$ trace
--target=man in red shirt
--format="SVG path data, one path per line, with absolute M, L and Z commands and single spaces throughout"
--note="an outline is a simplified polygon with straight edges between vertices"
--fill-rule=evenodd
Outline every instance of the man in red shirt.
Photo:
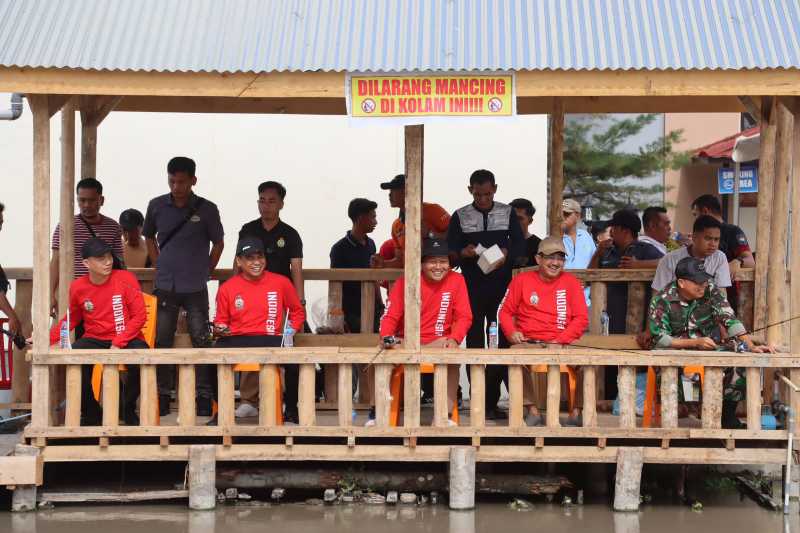
M 423 346 L 442 348 L 457 348 L 463 340 L 472 322 L 472 314 L 465 282 L 461 274 L 451 271 L 447 241 L 443 239 L 426 239 L 422 245 L 420 329 L 420 339 Z M 404 278 L 399 278 L 391 290 L 380 325 L 380 334 L 382 339 L 389 337 L 403 337 L 404 307 Z M 459 377 L 459 365 L 448 365 L 448 412 L 452 413 L 455 404 Z M 370 415 L 367 425 L 374 425 L 374 410 Z M 383 348 L 392 349 L 396 344 L 385 343 Z M 456 425 L 455 421 L 450 420 L 450 425 Z
M 221 348 L 267 347 L 280 347 L 286 326 L 284 322 L 288 311 L 288 323 L 294 331 L 301 331 L 305 320 L 305 312 L 291 280 L 285 276 L 266 271 L 266 259 L 262 240 L 254 237 L 244 237 L 238 243 L 236 253 L 236 263 L 239 272 L 220 286 L 216 299 L 216 315 L 213 321 L 215 333 L 220 337 L 214 347 Z M 298 423 L 297 402 L 297 389 L 287 388 L 285 392 L 285 411 L 284 420 L 289 423 Z M 258 397 L 256 393 L 255 397 L 241 397 L 242 402 L 237 410 L 237 417 L 257 416 Z M 285 365 L 284 372 L 297 371 L 298 365 Z M 213 425 L 216 421 L 216 416 L 209 423 Z
M 582 287 L 578 279 L 563 271 L 566 255 L 562 238 L 549 237 L 541 241 L 537 255 L 539 270 L 525 272 L 517 275 L 510 284 L 498 313 L 500 325 L 510 344 L 519 347 L 535 344 L 570 344 L 580 338 L 588 325 L 588 314 Z M 524 372 L 524 396 L 523 403 L 528 409 L 526 420 L 527 425 L 542 425 L 542 417 L 534 403 L 534 383 L 530 372 Z M 579 414 L 576 409 L 568 419 L 567 425 L 580 425 Z
M 83 321 L 84 335 L 72 344 L 72 349 L 148 349 L 141 332 L 147 316 L 141 289 L 135 276 L 126 270 L 113 270 L 112 247 L 101 239 L 93 237 L 84 242 L 81 249 L 82 261 L 88 273 L 71 282 L 69 293 L 69 328 L 73 329 Z M 91 382 L 93 365 L 82 365 L 81 425 L 99 425 L 101 421 L 101 408 L 93 396 Z M 139 366 L 128 365 L 127 386 L 124 393 L 124 421 L 130 425 L 139 425 L 139 420 L 135 412 L 135 403 L 139 393 Z M 50 330 L 50 341 L 53 345 L 59 342 L 61 325 L 68 319 L 66 315 Z

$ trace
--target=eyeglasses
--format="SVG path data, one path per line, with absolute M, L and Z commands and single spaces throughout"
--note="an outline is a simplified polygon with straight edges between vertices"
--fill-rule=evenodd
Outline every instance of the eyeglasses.
M 565 254 L 559 252 L 547 255 L 539 254 L 542 260 L 550 260 L 563 262 L 567 259 L 566 258 Z

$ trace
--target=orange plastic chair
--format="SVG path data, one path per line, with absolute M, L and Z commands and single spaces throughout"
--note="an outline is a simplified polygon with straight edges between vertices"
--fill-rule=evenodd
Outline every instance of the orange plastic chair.
M 704 379 L 704 366 L 698 365 L 691 366 L 685 366 L 683 370 L 684 374 L 688 375 L 699 374 L 700 378 L 701 386 L 702 386 Z
M 395 427 L 398 425 L 401 400 L 404 389 L 403 379 L 404 375 L 404 365 L 399 365 L 393 369 L 390 381 L 390 392 L 392 399 L 390 409 L 390 426 Z M 420 374 L 433 374 L 434 370 L 433 364 L 423 362 L 420 366 Z M 459 417 L 458 406 L 456 403 L 450 416 L 454 422 L 459 423 Z
M 567 374 L 569 391 L 568 400 L 569 411 L 571 414 L 575 407 L 576 401 L 577 376 L 575 370 L 567 365 L 560 365 L 560 374 Z M 532 371 L 536 373 L 548 373 L 548 365 L 538 365 L 534 367 Z
M 275 369 L 276 375 L 274 392 L 276 400 L 276 420 L 279 425 L 283 425 L 282 402 L 282 383 L 280 370 L 277 366 Z M 242 372 L 259 372 L 260 368 L 258 364 L 248 363 L 235 364 L 232 370 Z M 214 414 L 216 411 L 216 402 L 214 402 Z

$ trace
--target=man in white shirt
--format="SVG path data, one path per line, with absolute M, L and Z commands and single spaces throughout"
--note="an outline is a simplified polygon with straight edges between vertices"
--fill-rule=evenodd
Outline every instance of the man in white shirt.
M 643 230 L 643 234 L 638 237 L 639 241 L 648 243 L 652 245 L 664 255 L 668 254 L 667 243 L 672 231 L 670 219 L 665 208 L 660 206 L 652 206 L 645 209 L 642 216 Z

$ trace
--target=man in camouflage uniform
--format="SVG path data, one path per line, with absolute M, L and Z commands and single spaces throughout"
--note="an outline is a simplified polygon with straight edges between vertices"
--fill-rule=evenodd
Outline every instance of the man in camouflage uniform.
M 762 353 L 775 351 L 772 347 L 755 345 L 743 325 L 736 317 L 723 292 L 711 283 L 712 276 L 705 272 L 703 261 L 687 256 L 678 262 L 675 270 L 676 280 L 654 295 L 650 304 L 648 316 L 648 327 L 652 336 L 651 348 L 670 349 L 723 350 L 744 351 Z M 744 399 L 746 387 L 743 372 L 732 368 L 725 369 L 722 418 L 722 428 L 736 429 L 743 426 L 736 416 L 736 404 Z

